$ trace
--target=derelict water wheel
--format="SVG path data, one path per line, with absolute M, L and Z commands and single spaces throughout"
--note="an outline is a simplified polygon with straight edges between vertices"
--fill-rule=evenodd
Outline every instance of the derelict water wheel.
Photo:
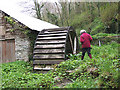
M 58 64 L 63 61 L 66 60 L 67 60 L 67 56 L 65 55 L 74 54 L 78 53 L 80 49 L 79 50 L 79 45 L 76 33 L 75 33 L 74 29 L 70 28 L 72 27 L 68 27 L 66 28 L 61 28 L 47 29 L 43 30 L 40 32 L 39 33 L 35 43 L 33 55 L 33 66 L 34 70 L 47 70 L 54 69 L 50 67 L 50 65 L 57 64 Z M 39 65 L 46 65 L 46 67 L 42 68 L 44 67 L 36 67 Z

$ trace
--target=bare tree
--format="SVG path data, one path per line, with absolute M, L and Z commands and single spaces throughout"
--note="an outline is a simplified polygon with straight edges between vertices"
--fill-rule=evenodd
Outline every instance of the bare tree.
M 41 9 L 44 7 L 45 3 L 41 3 L 41 5 L 36 1 L 38 0 L 34 0 L 34 2 L 35 8 L 34 8 L 36 12 L 37 18 L 42 20 L 41 15 L 42 17 L 41 13 Z
M 63 20 L 62 16 L 61 11 L 57 3 L 55 1 L 55 5 L 57 6 L 57 8 L 60 18 L 61 24 L 63 27 Z

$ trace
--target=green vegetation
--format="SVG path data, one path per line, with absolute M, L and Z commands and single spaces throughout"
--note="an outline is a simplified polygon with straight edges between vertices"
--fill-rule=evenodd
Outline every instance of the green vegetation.
M 92 44 L 94 45 L 98 45 L 100 40 L 101 44 L 108 44 L 114 42 L 120 43 L 119 40 L 120 42 L 120 37 L 119 39 L 120 35 L 120 34 L 116 34 L 112 33 L 111 34 L 105 33 L 98 33 L 94 35 L 92 35 L 93 40 Z
M 118 50 L 120 46 L 119 41 L 117 36 L 120 35 L 120 34 L 116 34 L 119 32 L 118 27 L 120 19 L 119 17 L 120 17 L 118 10 L 117 12 L 118 7 L 118 3 L 117 2 L 111 3 L 107 2 L 103 3 L 95 2 L 97 3 L 91 2 L 83 2 L 85 3 L 79 2 L 72 3 L 67 1 L 64 3 L 65 2 L 61 2 L 59 3 L 61 6 L 61 10 L 57 7 L 58 11 L 58 14 L 54 14 L 49 11 L 46 8 L 47 12 L 45 17 L 45 15 L 41 15 L 41 9 L 45 6 L 44 3 L 41 5 L 38 4 L 38 2 L 33 2 L 35 3 L 35 7 L 37 18 L 40 19 L 44 20 L 62 27 L 65 26 L 73 26 L 79 37 L 80 35 L 80 29 L 84 29 L 93 36 L 94 46 L 92 44 L 92 49 L 91 53 L 93 58 L 91 59 L 90 60 L 86 53 L 85 60 L 81 60 L 81 51 L 79 54 L 75 55 L 69 55 L 70 59 L 66 61 L 62 62 L 58 65 L 55 65 L 55 69 L 50 71 L 49 72 L 45 74 L 41 73 L 33 73 L 33 67 L 31 62 L 18 61 L 9 63 L 0 64 L 2 77 L 2 82 L 1 84 L 2 88 L 62 88 L 60 87 L 67 88 L 118 88 L 120 85 L 119 86 L 120 80 L 120 71 L 119 73 L 120 67 L 120 59 Z M 33 32 L 35 31 L 24 30 L 29 28 L 22 26 L 20 26 L 11 19 L 11 17 L 5 17 L 8 23 L 10 23 L 13 27 L 16 26 L 16 28 L 21 29 L 25 35 L 27 35 L 31 41 L 31 47 L 33 47 L 34 41 L 36 37 L 37 33 Z M 63 86 L 64 85 L 60 85 L 65 82 L 65 80 L 72 82 Z M 97 46 L 96 42 L 101 41 L 101 47 Z M 58 7 L 58 6 L 57 2 L 54 4 Z M 14 32 L 14 29 L 11 29 L 11 32 Z M 32 55 L 31 53 L 30 58 L 31 59 L 32 59 Z M 32 52 L 32 48 L 31 51 Z
M 57 4 L 59 3 L 55 3 L 53 7 L 56 7 L 55 13 L 52 13 L 49 8 L 46 7 L 47 3 L 40 3 L 35 0 L 34 0 L 34 4 L 35 4 L 34 10 L 36 11 L 36 15 L 38 19 L 44 20 L 48 22 L 62 27 L 71 26 L 76 30 L 78 36 L 80 36 L 80 31 L 81 29 L 85 29 L 87 32 L 88 33 L 93 36 L 94 42 L 92 43 L 96 43 L 94 45 L 98 44 L 98 39 L 103 43 L 105 44 L 109 42 L 109 43 L 113 41 L 119 42 L 120 41 L 119 38 L 115 37 L 111 37 L 113 36 L 117 36 L 117 35 L 120 31 L 118 27 L 120 23 L 117 22 L 120 22 L 120 16 L 118 8 L 118 2 L 74 2 L 76 3 L 69 2 L 66 0 L 66 2 L 62 2 L 62 0 L 60 0 L 59 5 Z M 35 31 L 31 31 L 25 26 L 17 23 L 10 17 L 6 16 L 5 18 L 9 24 L 10 23 L 14 28 L 10 31 L 13 32 L 18 29 L 20 30 L 26 35 L 27 35 L 31 42 L 30 46 L 31 48 L 31 52 L 29 56 L 30 60 L 32 59 L 32 54 L 33 50 L 34 42 L 38 33 L 33 32 Z M 42 11 L 42 9 L 45 9 L 45 11 Z M 104 39 L 102 38 L 105 37 Z M 61 9 L 60 7 L 61 5 Z
M 57 11 L 53 13 L 50 11 L 49 10 L 51 9 L 46 9 L 47 14 L 41 11 L 41 13 L 44 13 L 41 18 L 41 19 L 46 21 L 63 27 L 70 26 L 74 27 L 79 37 L 80 34 L 81 33 L 79 33 L 81 29 L 85 29 L 86 31 L 92 35 L 94 35 L 98 33 L 118 33 L 120 32 L 118 28 L 120 20 L 120 13 L 118 9 L 119 5 L 119 3 L 117 2 L 78 2 L 72 3 L 74 2 L 68 2 L 68 0 L 65 1 L 67 2 L 62 2 L 62 0 L 60 0 L 59 5 L 56 2 L 54 7 L 58 7 L 56 9 Z M 46 4 L 44 3 L 42 3 L 41 6 L 44 4 L 45 6 Z M 44 5 L 43 9 L 45 7 Z M 37 13 L 37 10 L 36 11 Z
M 120 37 L 120 34 L 112 34 L 102 33 L 98 33 L 92 36 L 93 38 L 100 37 L 107 37 L 118 36 L 119 35 Z
M 70 26 L 73 26 L 76 30 L 77 28 L 77 32 L 78 32 L 82 29 L 88 30 L 86 31 L 92 35 L 94 35 L 98 33 L 117 33 L 119 32 L 118 28 L 118 24 L 119 20 L 117 18 L 118 14 L 117 9 L 118 11 L 118 3 L 96 3 L 91 3 L 91 6 L 89 3 L 85 3 L 89 5 L 87 6 L 90 6 L 87 10 L 79 14 L 74 15 L 72 19 L 71 17 L 70 23 L 71 21 Z M 99 9 L 95 7 L 98 7 L 98 4 L 99 4 L 99 5 Z M 89 10 L 90 7 L 94 8 Z M 80 35 L 79 32 L 78 35 Z M 92 11 L 92 15 L 91 13 Z
M 81 55 L 81 53 L 80 53 L 76 55 L 70 55 L 70 60 L 68 60 L 59 64 L 55 69 L 45 74 L 39 73 L 33 73 L 32 68 L 33 67 L 30 62 L 19 61 L 8 63 L 1 64 L 2 66 L 2 88 L 59 88 L 59 86 L 57 86 L 57 83 L 62 84 L 60 83 L 64 83 L 64 80 L 70 80 L 72 83 L 65 85 L 64 88 L 117 88 L 119 83 L 120 79 L 118 75 L 120 75 L 119 71 L 120 67 L 119 63 L 120 61 L 118 53 L 118 48 L 120 45 L 115 42 L 111 42 L 113 43 L 107 45 L 103 45 L 100 47 L 96 46 L 92 46 L 92 48 L 93 48 L 91 52 L 93 57 L 93 59 L 89 59 L 89 58 L 86 53 L 85 59 L 83 60 L 80 59 Z M 59 77 L 58 81 L 54 79 L 57 77 Z M 67 72 L 70 71 L 72 72 Z
M 23 61 L 15 61 L 17 62 L 5 63 L 7 64 L 2 64 L 2 88 L 35 88 L 46 87 L 44 88 L 51 87 L 53 84 L 53 80 L 52 76 L 48 73 L 49 74 L 42 74 L 42 73 L 40 74 L 32 73 L 32 66 L 30 66 L 30 64 Z

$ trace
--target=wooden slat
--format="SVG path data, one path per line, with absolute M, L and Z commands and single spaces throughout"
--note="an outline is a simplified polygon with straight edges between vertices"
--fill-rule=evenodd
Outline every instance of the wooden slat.
M 68 32 L 68 30 L 64 29 L 66 30 L 47 30 L 47 32 Z
M 45 71 L 48 70 L 46 71 L 51 70 L 55 68 L 50 64 L 51 65 L 41 65 L 37 64 L 39 65 L 34 65 L 34 70 L 41 70 Z
M 63 32 L 60 31 L 58 32 L 44 32 L 44 34 L 58 34 L 63 33 L 67 33 L 67 31 L 61 31 Z
M 61 34 L 57 33 L 59 34 L 42 34 L 37 36 L 40 37 L 57 37 L 62 36 L 66 36 L 67 33 L 61 33 L 63 34 L 59 33 Z
M 34 54 L 64 54 L 64 52 L 50 52 L 46 53 L 42 52 L 43 53 L 39 52 L 34 52 Z
M 50 40 L 44 40 L 42 41 L 36 41 L 36 43 L 56 43 L 65 42 L 65 40 L 52 40 L 54 41 Z
M 38 37 L 37 41 L 41 41 L 48 40 L 52 41 L 61 40 L 65 40 L 67 38 L 60 38 L 48 39 L 39 39 Z
M 50 48 L 55 47 L 62 47 L 66 45 L 64 44 L 56 44 L 52 45 L 36 45 L 43 48 L 45 48 L 52 47 Z
M 65 61 L 63 60 L 34 60 L 33 63 L 34 65 L 41 64 L 60 64 L 58 63 Z
M 48 58 L 44 57 L 46 58 L 42 58 L 39 56 L 33 56 L 33 59 L 36 60 L 63 60 L 65 58 L 54 57 L 50 57 Z
M 37 40 L 63 40 L 67 37 L 66 36 L 62 36 L 60 37 L 45 37 L 37 38 Z
M 65 47 L 65 45 L 63 44 L 56 45 L 58 44 L 54 45 L 38 45 L 34 48 L 54 48 Z
M 36 54 L 33 56 L 38 56 L 40 58 L 64 58 L 65 55 L 64 54 L 60 54 L 54 55 L 56 54 L 47 55 L 43 54 L 45 55 Z
M 57 31 L 55 30 L 60 31 L 67 30 L 68 32 L 68 27 L 62 27 L 58 28 L 48 29 L 44 29 L 47 31 Z
M 48 45 L 53 44 L 51 45 L 58 44 L 65 44 L 65 42 L 45 42 L 47 43 L 36 42 L 36 45 Z
M 58 37 L 38 37 L 38 39 L 49 39 L 60 38 L 66 38 L 66 36 L 60 36 Z
M 46 49 L 38 50 L 40 49 L 36 50 L 38 49 L 34 50 L 34 52 L 44 53 L 48 53 L 49 51 L 49 53 L 56 52 L 64 52 L 66 50 L 62 49 Z
M 64 47 L 65 46 L 61 47 L 50 47 L 44 48 L 39 46 L 35 46 L 34 50 L 35 49 L 63 49 Z

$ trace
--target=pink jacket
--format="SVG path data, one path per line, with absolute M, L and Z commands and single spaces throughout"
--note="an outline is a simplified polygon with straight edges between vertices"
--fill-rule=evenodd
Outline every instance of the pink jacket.
M 82 48 L 86 48 L 91 47 L 90 42 L 93 40 L 91 36 L 87 33 L 83 33 L 80 37 L 80 41 L 82 44 Z

